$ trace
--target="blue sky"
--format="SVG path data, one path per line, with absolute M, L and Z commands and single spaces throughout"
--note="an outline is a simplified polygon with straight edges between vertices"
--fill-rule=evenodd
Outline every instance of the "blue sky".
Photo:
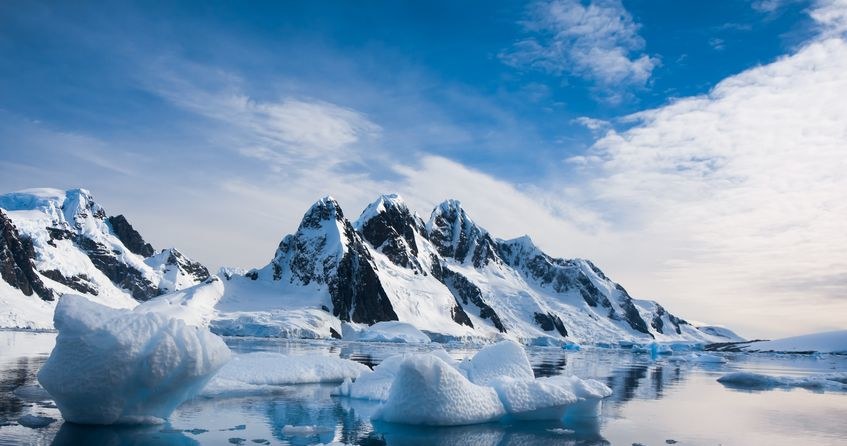
M 741 328 L 743 335 L 766 335 L 843 327 L 843 321 L 818 315 L 846 310 L 847 264 L 844 234 L 834 229 L 845 218 L 840 177 L 845 142 L 842 71 L 845 1 L 604 1 L 559 0 L 536 2 L 306 2 L 132 3 L 4 2 L 0 16 L 0 191 L 35 187 L 87 187 L 111 213 L 125 213 L 157 247 L 175 245 L 208 265 L 258 266 L 267 262 L 282 235 L 293 230 L 310 202 L 332 193 L 352 217 L 379 193 L 398 191 L 426 218 L 433 204 L 448 197 L 460 198 L 478 221 L 503 238 L 527 234 L 554 256 L 591 258 L 634 294 L 655 299 L 683 315 Z M 787 314 L 796 322 L 776 329 L 768 321 Z

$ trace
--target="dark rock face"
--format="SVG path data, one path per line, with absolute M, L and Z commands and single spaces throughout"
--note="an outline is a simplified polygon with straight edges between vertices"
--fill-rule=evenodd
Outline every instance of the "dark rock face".
M 497 253 L 496 244 L 490 235 L 468 218 L 460 203 L 454 200 L 448 200 L 441 204 L 433 211 L 428 227 L 428 236 L 440 255 L 447 258 L 452 258 L 463 263 L 470 260 L 475 267 L 480 268 L 492 261 L 496 262 L 500 260 Z
M 93 295 L 98 295 L 98 291 L 91 278 L 83 274 L 76 275 L 71 277 L 67 277 L 57 270 L 48 270 L 41 272 L 44 276 L 81 293 Z
M 343 320 L 361 323 L 373 324 L 380 321 L 399 320 L 377 275 L 375 266 L 367 250 L 361 245 L 353 245 L 343 257 L 337 268 L 337 274 L 329 279 L 329 287 L 334 309 L 334 314 Z
M 106 220 L 113 232 L 124 245 L 133 253 L 146 257 L 152 256 L 155 252 L 153 248 L 150 244 L 145 242 L 141 235 L 136 231 L 123 215 L 108 217 Z
M 621 293 L 618 302 L 619 306 L 624 310 L 624 318 L 633 329 L 643 333 L 648 334 L 652 337 L 653 335 L 649 333 L 647 324 L 641 316 L 638 310 L 632 301 L 632 299 L 623 287 L 616 284 L 616 289 Z
M 384 211 L 377 214 L 363 223 L 359 230 L 362 236 L 373 246 L 388 257 L 394 264 L 426 274 L 418 259 L 419 248 L 415 239 L 415 233 L 424 234 L 424 224 L 422 220 L 411 213 L 405 204 L 395 202 L 383 197 L 372 206 L 383 205 Z
M 605 295 L 596 287 L 588 276 L 584 273 L 575 260 L 568 260 L 550 257 L 533 246 L 527 241 L 505 241 L 498 244 L 500 255 L 508 265 L 520 271 L 526 276 L 536 281 L 543 286 L 548 286 L 558 293 L 565 293 L 572 289 L 576 289 L 590 307 L 602 306 L 608 308 L 612 307 L 611 303 Z
M 477 286 L 463 275 L 443 266 L 439 266 L 437 275 L 433 272 L 434 275 L 445 284 L 457 300 L 464 305 L 472 304 L 479 309 L 479 316 L 484 319 L 489 319 L 492 323 L 500 332 L 505 333 L 506 330 L 500 318 L 494 310 L 484 301 L 482 293 L 478 286 Z M 469 319 L 467 325 L 472 326 Z M 437 263 L 433 262 L 434 266 Z
M 273 280 L 281 280 L 286 271 L 290 272 L 290 281 L 306 285 L 314 282 L 327 285 L 333 305 L 333 314 L 342 320 L 370 324 L 382 321 L 397 320 L 398 318 L 376 273 L 377 268 L 363 240 L 344 216 L 336 201 L 328 197 L 314 204 L 304 216 L 296 234 L 287 236 L 282 241 L 273 262 Z M 329 245 L 328 235 L 346 242 L 345 249 Z
M 537 324 L 545 331 L 551 331 L 555 330 L 563 337 L 567 337 L 568 335 L 567 331 L 559 316 L 551 313 L 539 313 L 534 313 L 534 318 Z
M 34 293 L 44 300 L 50 301 L 55 299 L 53 292 L 46 287 L 36 272 L 33 263 L 35 253 L 31 240 L 21 237 L 13 223 L 6 214 L 0 211 L 0 277 L 12 286 L 21 290 L 25 296 L 30 296 Z
M 172 248 L 166 262 L 167 265 L 179 268 L 182 271 L 189 276 L 195 281 L 201 282 L 206 280 L 211 276 L 207 268 L 198 262 L 192 261 L 186 257 L 179 251 Z
M 678 318 L 672 314 L 668 313 L 661 305 L 657 305 L 657 309 L 651 322 L 651 326 L 659 333 L 664 333 L 664 323 L 662 317 L 667 314 L 669 320 L 673 326 L 676 333 L 681 334 L 682 332 L 680 326 L 687 323 L 687 322 Z
M 142 272 L 122 262 L 115 253 L 103 245 L 85 236 L 77 235 L 74 240 L 78 247 L 86 253 L 96 268 L 105 274 L 108 279 L 116 285 L 129 291 L 133 298 L 139 301 L 145 301 L 160 294 L 157 286 L 144 277 Z

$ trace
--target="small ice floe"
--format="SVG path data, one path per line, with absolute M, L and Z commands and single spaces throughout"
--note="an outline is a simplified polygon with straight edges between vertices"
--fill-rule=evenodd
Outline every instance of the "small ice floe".
M 336 357 L 322 356 L 292 356 L 271 352 L 255 352 L 234 356 L 212 379 L 202 392 L 202 396 L 222 396 L 272 392 L 281 390 L 278 386 L 315 383 L 340 383 L 346 379 L 355 378 L 370 370 L 367 366 L 353 361 Z
M 388 358 L 372 371 L 364 374 L 355 381 L 346 381 L 336 391 L 337 395 L 383 401 L 373 417 L 378 420 L 397 423 L 429 425 L 461 425 L 490 422 L 506 418 L 539 420 L 562 419 L 572 411 L 574 416 L 594 411 L 586 406 L 610 395 L 612 390 L 599 381 L 561 376 L 536 379 L 526 354 L 521 346 L 511 341 L 504 341 L 484 348 L 471 358 L 457 364 L 443 350 L 432 353 L 400 355 Z
M 54 324 L 58 332 L 55 348 L 38 374 L 39 382 L 53 398 L 66 421 L 83 424 L 146 424 L 163 422 L 179 404 L 197 394 L 207 382 L 230 358 L 230 351 L 223 341 L 203 327 L 193 326 L 162 311 L 140 311 L 110 308 L 90 301 L 82 296 L 66 295 L 60 299 L 54 314 Z
M 703 364 L 722 364 L 727 362 L 726 358 L 717 355 L 704 353 L 691 353 L 687 355 L 675 355 L 668 358 L 669 361 L 694 363 Z
M 753 390 L 769 390 L 779 388 L 803 388 L 815 391 L 847 391 L 847 373 L 837 373 L 797 377 L 767 375 L 750 372 L 734 372 L 725 375 L 719 378 L 718 382 L 728 387 L 740 389 Z
M 56 419 L 51 417 L 28 414 L 23 416 L 18 419 L 18 423 L 23 426 L 28 428 L 37 429 L 46 427 L 56 421 Z
M 570 429 L 560 428 L 550 428 L 552 429 L 547 429 L 547 432 L 558 435 L 571 435 L 575 434 L 575 431 Z
M 581 350 L 581 346 L 578 344 L 571 341 L 566 341 L 562 347 L 564 350 L 571 351 L 577 351 Z
M 285 435 L 294 436 L 310 436 L 322 433 L 328 432 L 332 432 L 332 429 L 327 427 L 322 427 L 314 425 L 304 425 L 300 426 L 296 425 L 285 425 L 282 430 Z
M 346 323 L 342 323 L 342 336 L 344 340 L 356 341 L 398 343 L 419 344 L 427 344 L 431 342 L 430 338 L 424 333 L 411 324 L 397 321 L 382 321 L 369 326 L 362 326 Z

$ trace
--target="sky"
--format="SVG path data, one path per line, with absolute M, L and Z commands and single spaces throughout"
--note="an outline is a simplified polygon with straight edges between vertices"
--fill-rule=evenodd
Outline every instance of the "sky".
M 291 2 L 43 2 L 10 0 L 0 3 L 0 193 L 35 187 L 88 188 L 110 214 L 124 214 L 155 248 L 173 246 L 209 266 L 260 267 L 269 261 L 283 235 L 294 232 L 309 204 L 330 193 L 352 219 L 381 193 L 400 193 L 423 218 L 443 199 L 458 198 L 473 220 L 504 240 L 527 234 L 551 256 L 589 258 L 636 297 L 654 299 L 682 318 L 729 326 L 745 337 L 769 338 L 847 327 L 847 0 L 634 0 Z

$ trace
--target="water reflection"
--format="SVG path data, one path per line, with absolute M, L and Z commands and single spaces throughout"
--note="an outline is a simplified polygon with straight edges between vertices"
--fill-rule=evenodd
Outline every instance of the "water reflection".
M 160 426 L 91 426 L 81 425 L 65 422 L 61 427 L 52 442 L 52 446 L 101 445 L 107 446 L 140 445 L 151 444 L 177 446 L 186 446 L 199 445 L 198 441 L 189 437 L 181 431 L 175 430 Z
M 279 394 L 190 401 L 178 408 L 168 425 L 141 427 L 90 427 L 58 422 L 48 428 L 36 430 L 17 425 L 14 420 L 27 413 L 47 413 L 59 419 L 58 412 L 37 386 L 34 375 L 45 359 L 50 346 L 31 348 L 29 336 L 22 342 L 9 342 L 0 332 L 0 422 L 10 420 L 11 426 L 0 427 L 0 444 L 45 444 L 68 445 L 106 444 L 111 445 L 159 444 L 180 445 L 237 443 L 303 445 L 336 441 L 356 445 L 555 445 L 663 444 L 667 438 L 688 439 L 687 444 L 703 444 L 707 437 L 711 444 L 775 444 L 771 431 L 785 437 L 813 436 L 817 433 L 833 436 L 844 432 L 843 428 L 824 427 L 846 416 L 843 396 L 792 392 L 751 394 L 729 391 L 714 381 L 719 374 L 744 367 L 771 373 L 785 369 L 785 360 L 746 356 L 732 357 L 729 364 L 696 364 L 615 351 L 565 351 L 553 348 L 531 348 L 527 350 L 536 376 L 570 374 L 602 380 L 613 389 L 613 395 L 598 406 L 574 407 L 558 422 L 504 422 L 462 427 L 410 427 L 370 421 L 379 403 L 330 396 L 333 385 L 289 386 Z M 373 367 L 390 355 L 403 352 L 432 350 L 438 346 L 375 345 L 329 341 L 310 342 L 263 339 L 231 339 L 227 341 L 235 352 L 272 351 L 295 355 L 314 354 L 346 357 Z M 847 358 L 803 359 L 789 358 L 790 363 L 808 373 L 822 373 L 845 369 Z M 699 416 L 684 412 L 695 406 L 697 411 L 707 411 L 717 433 L 697 431 L 701 427 L 689 424 Z M 447 346 L 448 353 L 457 360 L 472 355 L 476 349 L 465 346 Z M 795 406 L 808 416 L 801 425 L 785 422 Z M 733 407 L 733 416 L 724 416 L 726 407 Z M 731 423 L 742 419 L 753 420 L 741 425 Z M 798 432 L 785 431 L 789 425 Z

